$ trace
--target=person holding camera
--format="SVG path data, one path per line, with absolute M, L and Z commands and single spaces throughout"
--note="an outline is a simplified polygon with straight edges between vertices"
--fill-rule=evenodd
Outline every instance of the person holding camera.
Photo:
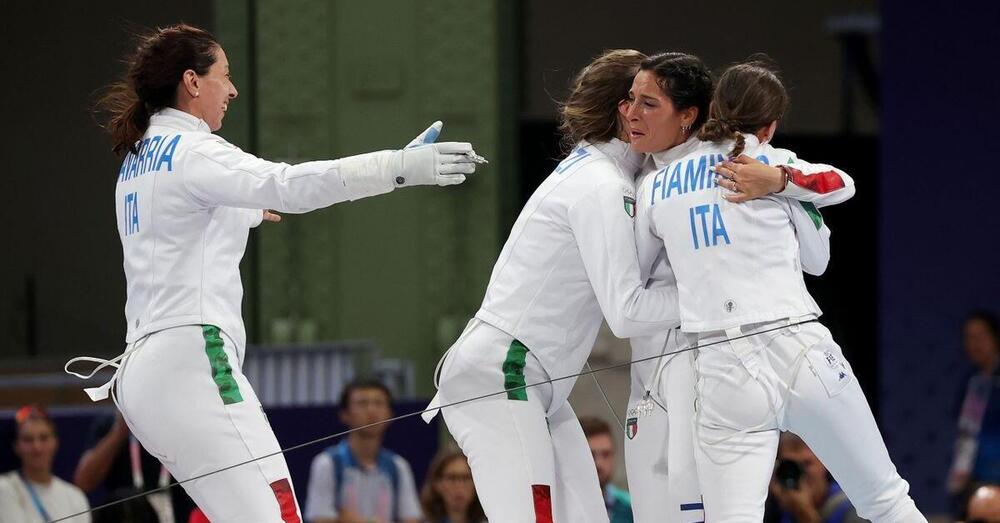
M 777 508 L 766 521 L 785 523 L 855 523 L 868 521 L 859 517 L 847 497 L 814 453 L 800 437 L 790 432 L 784 432 L 780 437 L 777 455 L 777 464 L 770 488 L 773 503 L 769 503 L 769 508 Z

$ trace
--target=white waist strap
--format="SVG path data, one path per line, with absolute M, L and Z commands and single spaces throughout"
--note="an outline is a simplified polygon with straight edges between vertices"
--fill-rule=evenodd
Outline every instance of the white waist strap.
M 112 387 L 120 369 L 120 362 L 131 353 L 138 349 L 141 344 L 135 343 L 120 355 L 110 360 L 85 356 L 77 357 L 73 358 L 66 363 L 64 367 L 65 372 L 82 379 L 90 379 L 98 372 L 107 367 L 113 367 L 117 370 L 107 382 L 101 386 L 83 389 L 93 402 L 100 401 L 108 398 L 111 387 Z M 76 362 L 89 362 L 100 364 L 88 374 L 84 375 L 70 370 L 69 367 Z
M 440 396 L 440 392 L 437 392 L 425 409 L 428 412 L 424 412 L 421 416 L 425 423 L 429 424 L 438 413 L 441 403 Z M 440 389 L 440 374 L 444 363 L 446 359 L 455 345 L 452 345 L 442 356 L 439 360 L 436 366 L 433 377 L 433 382 L 435 389 Z
M 438 391 L 434 396 L 430 402 L 425 409 L 427 411 L 421 414 L 422 419 L 429 424 L 438 413 L 440 409 L 441 403 L 440 394 Z

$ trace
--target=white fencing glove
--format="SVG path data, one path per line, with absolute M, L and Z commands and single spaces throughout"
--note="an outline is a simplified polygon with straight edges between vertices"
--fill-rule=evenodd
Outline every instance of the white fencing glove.
M 435 143 L 443 127 L 443 122 L 439 121 L 436 121 L 419 135 L 409 142 L 403 149 L 408 149 L 422 145 Z
M 403 150 L 369 153 L 338 160 L 340 171 L 351 200 L 388 192 L 395 188 L 419 185 L 435 185 L 442 186 L 459 184 L 465 181 L 466 175 L 474 173 L 478 163 L 488 162 L 476 153 L 469 142 L 450 142 L 434 143 L 444 125 L 438 120 L 414 139 Z
M 460 142 L 443 142 L 438 144 L 428 144 L 411 147 L 395 153 L 400 156 L 401 166 L 394 179 L 396 187 L 419 185 L 437 185 L 442 186 L 459 184 L 465 181 L 465 175 L 474 173 L 476 168 L 476 162 L 469 154 L 475 154 L 470 143 Z

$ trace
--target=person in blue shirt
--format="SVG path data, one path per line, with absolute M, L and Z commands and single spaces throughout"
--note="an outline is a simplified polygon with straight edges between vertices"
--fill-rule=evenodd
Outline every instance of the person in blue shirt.
M 610 523 L 633 523 L 631 500 L 629 492 L 616 486 L 611 483 L 616 467 L 616 448 L 609 424 L 599 418 L 586 416 L 581 416 L 579 420 L 594 458 L 600 484 L 608 511 Z
M 347 427 L 354 430 L 337 444 L 326 449 L 313 459 L 309 478 L 304 519 L 310 523 L 358 523 L 362 522 L 417 523 L 423 518 L 411 467 L 405 458 L 383 447 L 382 443 L 388 424 L 382 423 L 392 417 L 392 399 L 389 389 L 377 380 L 361 379 L 349 383 L 343 390 L 338 407 L 340 418 Z

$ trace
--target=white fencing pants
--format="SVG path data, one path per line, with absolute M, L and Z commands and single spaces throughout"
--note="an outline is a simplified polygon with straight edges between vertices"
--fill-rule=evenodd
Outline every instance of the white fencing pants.
M 723 342 L 696 350 L 698 405 L 695 428 L 695 441 L 698 476 L 704 498 L 706 520 L 714 523 L 761 522 L 781 429 L 797 433 L 822 461 L 846 493 L 860 516 L 875 523 L 927 523 L 908 494 L 908 484 L 901 478 L 890 459 L 866 399 L 840 349 L 824 326 L 814 322 L 763 333 L 781 323 L 760 324 L 720 333 L 702 334 L 696 343 L 703 346 L 718 340 Z M 743 339 L 733 339 L 752 331 L 760 333 Z
M 176 479 L 185 480 L 279 451 L 279 446 L 256 395 L 241 371 L 241 354 L 228 336 L 211 326 L 183 326 L 156 332 L 135 343 L 142 346 L 126 357 L 118 374 L 116 386 L 118 405 L 129 428 L 146 450 L 159 459 Z M 278 455 L 182 484 L 185 490 L 213 523 L 244 522 L 301 522 L 300 513 L 284 457 Z
M 694 456 L 693 430 L 695 393 L 695 374 L 693 364 L 693 352 L 685 352 L 633 364 L 631 370 L 631 389 L 626 419 L 625 462 L 634 518 L 638 523 L 664 521 L 683 523 L 695 523 L 704 521 L 704 512 Z M 684 347 L 675 331 L 666 342 L 662 337 L 632 339 L 633 360 L 674 352 Z
M 546 416 L 551 398 L 551 386 L 547 384 L 506 393 L 442 409 L 447 428 L 468 458 L 478 495 L 489 520 L 507 523 L 608 523 L 608 517 L 591 453 L 581 427 L 570 405 L 566 402 L 550 416 Z M 473 320 L 447 355 L 441 369 L 439 399 L 442 405 L 527 384 L 539 383 L 550 379 L 530 351 L 506 333 L 478 320 Z

